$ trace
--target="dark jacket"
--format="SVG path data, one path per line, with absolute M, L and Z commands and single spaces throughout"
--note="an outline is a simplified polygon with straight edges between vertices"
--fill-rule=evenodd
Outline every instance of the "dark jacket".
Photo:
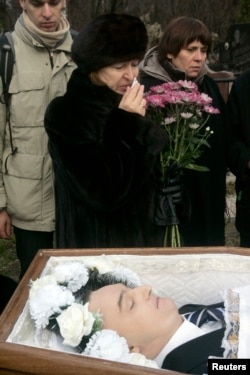
M 225 328 L 222 328 L 215 331 L 213 331 L 197 338 L 183 344 L 175 349 L 166 356 L 162 366 L 163 369 L 166 369 L 185 373 L 198 374 L 202 375 L 207 373 L 208 356 L 222 357 L 224 351 L 221 346 L 222 342 L 224 336 Z
M 236 177 L 236 184 L 235 184 L 237 196 L 236 205 L 236 219 L 235 221 L 236 227 L 241 234 L 245 234 L 249 236 L 250 228 L 250 170 L 247 166 L 247 164 L 250 160 L 250 96 L 250 69 L 249 69 L 236 79 L 231 89 L 227 105 L 227 113 L 228 117 L 227 122 L 227 148 L 229 167 Z
M 221 348 L 225 330 L 225 326 L 215 331 L 210 332 L 183 344 L 175 348 L 165 357 L 162 368 L 185 373 L 198 374 L 206 374 L 207 371 L 208 356 L 223 357 L 224 348 Z M 214 308 L 212 307 L 220 308 L 225 306 L 222 302 L 206 306 L 191 304 L 182 306 L 179 310 L 180 314 L 184 314 L 190 312 L 203 310 L 205 308 Z
M 187 223 L 179 224 L 180 232 L 185 246 L 220 246 L 224 245 L 225 237 L 225 222 L 224 222 L 226 191 L 226 169 L 225 146 L 225 104 L 215 81 L 205 74 L 205 69 L 201 73 L 196 82 L 198 84 L 200 92 L 207 93 L 213 100 L 213 106 L 220 110 L 220 114 L 211 115 L 207 123 L 213 133 L 208 140 L 211 147 L 205 147 L 201 157 L 197 160 L 197 164 L 208 167 L 209 172 L 200 172 L 187 169 L 183 169 L 183 182 L 191 203 L 191 214 L 190 219 Z M 157 50 L 153 49 L 149 51 L 144 60 L 140 65 L 140 82 L 145 85 L 146 92 L 151 87 L 162 83 L 166 81 L 186 80 L 185 73 L 177 69 L 173 69 L 172 65 L 167 63 L 162 66 L 157 62 L 156 51 Z
M 163 242 L 163 236 L 164 228 L 156 227 L 153 223 L 155 180 L 155 165 L 159 154 L 167 143 L 167 138 L 164 131 L 147 119 L 137 114 L 127 112 L 117 107 L 122 97 L 105 86 L 94 86 L 90 80 L 77 69 L 72 75 L 65 95 L 52 101 L 48 108 L 45 118 L 45 125 L 49 138 L 49 150 L 53 159 L 55 178 L 57 246 L 62 248 L 77 247 L 130 247 L 161 246 Z

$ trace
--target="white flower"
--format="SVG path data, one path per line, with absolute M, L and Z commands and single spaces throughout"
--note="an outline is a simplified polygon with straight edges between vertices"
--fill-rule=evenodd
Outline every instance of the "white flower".
M 188 112 L 183 112 L 179 114 L 181 115 L 180 116 L 185 119 L 188 119 L 192 117 L 194 115 L 192 113 Z
M 129 356 L 130 356 L 129 361 L 130 365 L 131 364 L 143 366 L 154 368 L 159 368 L 159 367 L 155 361 L 147 359 L 143 354 L 137 353 L 130 353 Z
M 46 284 L 47 280 L 47 277 L 44 281 L 41 277 L 41 283 L 36 283 L 34 287 L 32 287 L 29 299 L 30 314 L 35 323 L 37 329 L 45 328 L 49 324 L 49 319 L 53 314 L 61 312 L 61 307 L 69 306 L 73 303 L 75 299 L 71 291 L 61 286 L 55 285 L 53 279 L 51 279 L 52 283 L 51 285 Z M 43 281 L 46 283 L 42 285 Z
M 43 289 L 46 285 L 57 285 L 57 283 L 54 277 L 50 276 L 44 276 L 34 281 L 31 280 L 30 285 L 31 286 L 30 288 L 29 295 L 31 299 L 36 293 L 37 293 L 39 289 Z
M 83 354 L 103 359 L 124 362 L 129 362 L 129 350 L 126 339 L 124 337 L 120 337 L 115 331 L 104 329 L 105 330 L 98 331 L 92 336 L 85 349 Z
M 89 273 L 87 268 L 80 262 L 74 262 L 70 261 L 72 262 L 67 262 L 59 264 L 55 267 L 53 271 L 53 275 L 58 283 L 63 284 L 67 284 L 67 286 L 72 292 L 76 292 L 78 290 L 83 286 L 86 285 L 87 282 L 89 278 Z
M 92 313 L 88 309 L 89 302 L 84 305 L 74 303 L 65 310 L 57 317 L 57 321 L 59 326 L 61 335 L 64 339 L 63 343 L 70 346 L 75 347 L 79 345 L 83 337 L 84 336 L 88 336 L 91 332 L 95 319 Z
M 135 272 L 130 269 L 121 266 L 115 269 L 109 274 L 117 280 L 117 282 L 125 283 L 130 287 L 136 287 L 141 285 L 141 282 L 139 276 Z
M 100 257 L 95 257 L 88 260 L 88 258 L 85 262 L 86 267 L 88 267 L 92 269 L 96 267 L 100 275 L 101 274 L 107 273 L 111 271 L 115 268 L 113 263 L 107 259 L 108 258 L 104 255 Z
M 199 128 L 200 125 L 196 123 L 190 123 L 189 126 L 190 128 L 195 130 Z
M 164 124 L 168 125 L 169 124 L 174 123 L 172 122 L 176 122 L 176 118 L 172 116 L 170 117 L 165 117 L 163 123 Z

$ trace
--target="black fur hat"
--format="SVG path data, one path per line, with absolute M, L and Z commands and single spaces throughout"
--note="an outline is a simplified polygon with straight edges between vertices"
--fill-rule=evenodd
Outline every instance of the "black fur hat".
M 89 23 L 78 35 L 74 40 L 72 47 L 72 58 L 83 73 L 86 74 L 97 71 L 102 68 L 106 67 L 118 62 L 122 62 L 137 59 L 141 60 L 145 54 L 148 40 L 147 33 L 144 23 L 137 17 L 125 14 L 115 14 L 111 13 L 109 14 L 101 15 Z

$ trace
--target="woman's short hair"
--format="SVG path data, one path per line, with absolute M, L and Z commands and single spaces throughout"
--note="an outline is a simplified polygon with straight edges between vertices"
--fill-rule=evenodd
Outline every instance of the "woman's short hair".
M 183 16 L 174 19 L 169 23 L 165 29 L 161 38 L 158 45 L 158 58 L 161 63 L 167 59 L 167 55 L 170 54 L 175 57 L 179 54 L 180 50 L 196 40 L 200 41 L 203 45 L 207 47 L 208 53 L 211 48 L 212 41 L 210 32 L 206 25 L 201 21 L 197 19 L 189 17 Z

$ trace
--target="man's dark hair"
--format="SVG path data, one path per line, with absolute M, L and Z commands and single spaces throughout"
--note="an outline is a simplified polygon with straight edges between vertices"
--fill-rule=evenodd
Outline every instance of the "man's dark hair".
M 91 293 L 92 292 L 109 285 L 113 285 L 118 283 L 122 283 L 126 286 L 132 288 L 135 286 L 132 283 L 123 279 L 121 280 L 117 274 L 115 276 L 112 272 L 108 273 L 100 274 L 96 268 L 92 268 L 94 269 L 89 269 L 89 278 L 87 283 L 81 288 L 76 292 L 74 294 L 76 302 L 85 305 L 89 300 Z M 58 315 L 51 316 L 51 317 L 47 328 L 60 336 L 60 331 L 59 326 L 56 319 Z M 76 351 L 81 352 L 84 350 L 92 334 L 92 333 L 88 336 L 83 336 L 83 337 L 79 345 L 76 349 Z

